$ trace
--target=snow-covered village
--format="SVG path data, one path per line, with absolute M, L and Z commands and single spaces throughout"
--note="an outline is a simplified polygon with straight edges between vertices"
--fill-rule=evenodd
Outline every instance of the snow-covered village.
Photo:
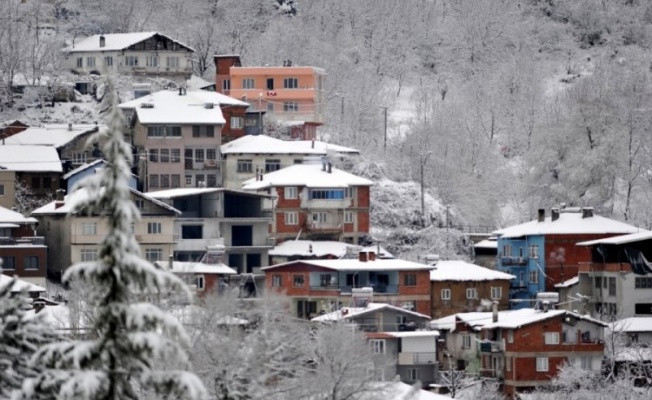
M 0 0 L 0 400 L 517 400 L 652 399 L 652 3 L 640 0 Z

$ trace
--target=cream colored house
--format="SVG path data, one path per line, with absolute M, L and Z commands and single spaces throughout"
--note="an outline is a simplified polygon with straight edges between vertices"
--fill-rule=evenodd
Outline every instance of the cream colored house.
M 89 215 L 81 213 L 68 214 L 72 211 L 71 203 L 74 197 L 86 195 L 85 189 L 81 189 L 60 200 L 56 200 L 36 210 L 31 215 L 39 220 L 38 235 L 45 237 L 45 243 L 49 246 L 48 259 L 48 277 L 55 280 L 59 280 L 68 266 L 78 262 L 93 261 L 97 259 L 101 242 L 107 234 L 108 228 L 104 219 L 97 215 Z M 176 241 L 174 233 L 174 221 L 181 212 L 165 203 L 149 197 L 132 189 L 132 199 L 140 210 L 142 218 L 132 224 L 132 229 L 141 249 L 141 255 L 151 262 L 166 260 L 172 255 Z

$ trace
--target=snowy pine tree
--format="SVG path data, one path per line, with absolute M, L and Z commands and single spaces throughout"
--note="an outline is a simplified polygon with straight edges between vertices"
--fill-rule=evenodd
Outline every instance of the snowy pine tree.
M 54 332 L 38 315 L 32 316 L 27 313 L 30 308 L 28 304 L 28 297 L 23 293 L 14 291 L 18 279 L 13 279 L 6 284 L 0 286 L 0 399 L 8 399 L 12 391 L 20 388 L 22 381 L 27 378 L 36 376 L 37 370 L 30 365 L 29 361 L 39 347 L 54 341 L 56 337 Z
M 108 131 L 101 137 L 93 137 L 92 141 L 104 141 L 103 154 L 107 157 L 108 165 L 81 184 L 89 195 L 74 204 L 73 208 L 79 213 L 91 213 L 102 216 L 108 228 L 108 233 L 102 243 L 97 261 L 76 264 L 65 271 L 64 282 L 81 281 L 89 288 L 88 302 L 95 311 L 92 328 L 93 336 L 82 340 L 46 346 L 37 353 L 34 361 L 48 368 L 36 378 L 25 382 L 22 389 L 22 398 L 32 398 L 41 394 L 54 393 L 57 399 L 119 400 L 144 398 L 153 393 L 164 399 L 202 399 L 206 397 L 206 391 L 200 380 L 192 373 L 185 371 L 188 367 L 188 358 L 182 346 L 188 344 L 188 338 L 180 323 L 154 305 L 142 300 L 150 295 L 156 296 L 173 290 L 188 293 L 186 286 L 173 275 L 159 270 L 141 258 L 139 247 L 131 230 L 131 224 L 141 216 L 131 200 L 129 187 L 131 150 L 123 137 L 124 118 L 117 106 L 117 97 L 112 83 L 109 79 L 102 107 L 108 112 Z M 156 370 L 155 365 L 164 365 L 166 370 Z

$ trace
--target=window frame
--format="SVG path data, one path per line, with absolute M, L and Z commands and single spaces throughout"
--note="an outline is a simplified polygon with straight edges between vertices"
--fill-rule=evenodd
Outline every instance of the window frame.
M 80 258 L 81 262 L 94 262 L 98 260 L 98 250 L 96 249 L 81 249 L 80 252 Z
M 147 234 L 152 235 L 157 234 L 161 234 L 162 232 L 162 222 L 152 221 L 151 222 L 147 222 Z
M 344 223 L 349 224 L 353 224 L 354 222 L 354 218 L 353 216 L 354 212 L 350 211 L 345 211 L 344 214 Z
M 10 270 L 12 271 L 16 269 L 16 260 L 15 256 L 11 255 L 7 255 L 9 256 L 3 256 L 2 258 L 3 262 L 2 266 L 3 270 Z M 11 262 L 8 261 L 11 260 Z
M 539 247 L 539 245 L 537 244 L 533 244 L 528 246 L 528 257 L 531 259 L 538 259 Z
M 269 173 L 277 171 L 281 169 L 281 160 L 279 159 L 266 159 L 265 162 L 265 173 Z
M 474 300 L 478 298 L 478 293 L 477 288 L 473 287 L 474 288 L 466 288 L 466 292 L 465 290 L 467 300 Z M 471 292 L 472 296 L 469 295 Z
M 305 276 L 302 274 L 293 274 L 293 287 L 299 287 L 301 288 L 305 286 Z
M 531 270 L 528 274 L 528 282 L 531 284 L 539 284 L 539 271 L 535 270 Z M 534 276 L 534 280 L 533 278 Z
M 253 171 L 253 160 L 251 159 L 238 159 L 237 161 L 236 168 L 236 172 L 239 173 L 252 173 Z
M 163 259 L 163 249 L 161 248 L 146 248 L 145 253 L 145 257 L 147 262 L 153 263 L 157 261 L 162 261 Z M 152 255 L 157 255 L 156 259 L 153 259 Z
M 449 288 L 444 288 L 442 289 L 441 290 L 441 300 L 450 301 L 451 299 L 451 289 Z
M 560 343 L 560 333 L 558 332 L 544 332 L 544 344 L 547 345 L 559 345 Z
M 81 227 L 81 234 L 84 235 L 97 235 L 97 222 L 82 222 Z
M 284 213 L 284 217 L 285 225 L 298 225 L 298 212 L 294 211 L 290 211 L 292 212 L 286 212 Z
M 498 300 L 502 298 L 502 287 L 494 287 L 492 286 L 490 290 L 491 290 L 491 299 L 496 300 Z M 495 292 L 498 292 L 498 296 L 495 295 Z
M 405 287 L 416 287 L 418 282 L 417 277 L 417 275 L 413 273 L 408 273 L 410 274 L 404 274 L 404 277 L 403 282 Z
M 282 275 L 278 274 L 273 274 L 272 277 L 272 287 L 282 287 Z
M 255 79 L 253 78 L 242 78 L 242 89 L 255 89 Z
M 32 255 L 24 255 L 23 258 L 23 270 L 26 271 L 30 271 L 39 270 L 40 266 L 40 261 L 38 256 Z M 31 262 L 34 261 L 34 263 Z
M 370 338 L 369 343 L 372 349 L 372 353 L 375 354 L 386 354 L 386 340 L 384 339 L 371 339 Z
M 292 77 L 288 77 L 283 79 L 283 89 L 298 89 L 299 87 L 298 82 L 299 84 L 299 82 L 298 78 Z
M 283 102 L 283 111 L 287 113 L 295 113 L 299 112 L 299 104 L 298 102 L 290 101 L 285 101 L 287 102 Z
M 465 349 L 470 349 L 471 347 L 471 338 L 472 338 L 470 334 L 463 334 L 462 337 L 462 348 Z
M 298 188 L 295 186 L 285 186 L 284 189 L 284 199 L 289 200 L 294 200 L 298 199 Z
M 231 129 L 243 129 L 244 127 L 244 119 L 241 117 L 234 116 L 230 118 L 230 125 Z
M 549 361 L 548 357 L 536 357 L 536 371 L 539 372 L 548 372 L 549 370 Z M 545 369 L 544 367 L 545 364 Z

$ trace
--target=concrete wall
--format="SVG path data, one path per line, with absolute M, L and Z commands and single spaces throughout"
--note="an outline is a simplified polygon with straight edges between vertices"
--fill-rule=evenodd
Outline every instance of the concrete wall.
M 15 187 L 16 175 L 14 171 L 4 170 L 0 170 L 0 185 L 3 186 L 4 194 L 0 196 L 0 206 L 10 209 L 15 206 Z

